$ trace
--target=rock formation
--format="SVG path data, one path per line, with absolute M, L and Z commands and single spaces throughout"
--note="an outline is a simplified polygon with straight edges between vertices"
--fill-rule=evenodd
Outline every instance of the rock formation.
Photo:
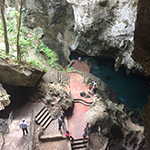
M 129 1 L 123 0 L 119 1 L 117 0 L 111 1 L 105 0 L 91 0 L 89 1 L 85 0 L 81 1 L 74 0 L 60 1 L 60 0 L 48 2 L 39 0 L 37 1 L 26 0 L 25 6 L 27 15 L 25 24 L 30 28 L 34 28 L 38 26 L 43 28 L 44 32 L 44 36 L 43 40 L 49 47 L 57 52 L 60 57 L 61 55 L 60 62 L 64 65 L 66 65 L 66 60 L 69 60 L 70 51 L 76 50 L 81 53 L 88 54 L 86 55 L 93 56 L 112 57 L 116 62 L 115 66 L 116 70 L 122 65 L 126 66 L 128 70 L 133 70 L 135 68 L 141 71 L 142 67 L 133 60 L 131 56 L 134 48 L 134 37 L 135 23 L 137 14 L 137 10 L 138 0 Z
M 4 83 L 16 86 L 23 86 L 30 87 L 35 86 L 35 85 L 40 78 L 45 74 L 41 69 L 37 68 L 31 68 L 31 66 L 25 66 L 24 64 L 22 65 L 15 64 L 15 62 L 10 59 L 6 60 L 3 60 L 1 57 L 0 59 L 0 82 L 3 83 Z
M 124 111 L 125 106 L 122 104 L 116 104 L 106 99 L 105 100 L 101 98 L 97 97 L 95 97 L 95 99 L 92 105 L 86 115 L 85 121 L 90 123 L 92 127 L 90 131 L 94 130 L 93 131 L 91 135 L 90 142 L 95 143 L 93 139 L 97 139 L 97 136 L 94 136 L 94 132 L 98 132 L 97 131 L 99 125 L 101 128 L 101 133 L 99 138 L 101 139 L 99 142 L 99 149 L 104 149 L 102 150 L 109 149 L 115 150 L 122 149 L 132 149 L 137 150 L 146 148 L 145 147 L 145 138 L 143 134 L 143 130 L 144 128 L 138 125 L 135 125 Z M 93 143 L 93 145 L 91 144 L 91 148 L 95 149 Z
M 138 12 L 136 24 L 135 29 L 135 47 L 133 52 L 133 56 L 134 60 L 141 64 L 143 67 L 147 72 L 150 76 L 150 49 L 149 51 L 150 45 L 150 27 L 149 29 L 150 23 L 150 1 L 148 0 L 144 1 L 140 0 L 138 6 Z M 150 148 L 150 114 L 149 116 L 150 108 L 150 101 L 149 101 L 147 105 L 143 108 L 143 112 L 142 113 L 144 126 L 145 132 L 144 131 L 145 135 L 147 144 L 147 146 L 146 150 L 149 150 Z M 150 96 L 149 99 L 150 100 Z
M 89 109 L 87 113 L 86 112 L 85 123 L 88 122 L 91 124 L 90 145 L 91 149 L 94 149 L 98 148 L 102 150 L 109 149 L 115 150 L 122 149 L 133 149 L 135 150 L 144 149 L 146 145 L 145 142 L 145 138 L 143 133 L 144 127 L 139 125 L 138 120 L 134 124 L 133 122 L 134 118 L 130 117 L 128 115 L 130 111 L 122 104 L 119 104 L 119 102 L 114 92 L 102 81 L 95 77 L 91 74 L 87 73 L 84 73 L 84 82 L 88 83 L 94 80 L 96 80 L 98 84 L 98 95 L 94 96 L 93 102 Z M 99 138 L 98 140 L 97 131 L 99 125 L 101 128 L 101 133 Z M 100 145 L 95 148 L 96 140 L 98 144 Z
M 9 96 L 6 91 L 3 87 L 1 83 L 0 86 L 0 110 L 6 109 L 4 108 L 10 104 L 10 102 Z
M 135 68 L 142 71 L 142 66 L 150 75 L 149 63 L 150 65 L 150 54 L 149 49 L 150 37 L 150 30 L 149 26 L 150 22 L 149 16 L 150 14 L 150 10 L 149 8 L 150 4 L 149 0 L 141 1 L 143 0 L 135 0 L 131 1 L 123 0 L 115 0 L 111 1 L 107 0 L 84 0 L 80 1 L 74 0 L 64 0 L 60 1 L 60 0 L 55 1 L 51 0 L 51 2 L 47 1 L 36 0 L 25 0 L 26 12 L 27 15 L 25 19 L 27 26 L 33 29 L 38 26 L 43 28 L 44 34 L 43 41 L 52 49 L 56 51 L 60 57 L 60 62 L 64 67 L 69 59 L 70 51 L 76 50 L 85 54 L 92 56 L 112 57 L 116 62 L 115 67 L 116 69 L 122 65 L 124 65 L 130 70 Z M 145 135 L 147 143 L 147 150 L 149 149 L 150 145 L 149 143 L 150 139 L 150 126 L 149 103 L 144 108 L 143 115 L 143 119 L 145 127 Z M 133 149 L 134 145 L 130 144 Z M 117 127 L 120 125 L 116 123 Z M 129 134 L 125 134 L 126 137 Z M 131 56 L 133 51 L 133 56 Z
M 53 119 L 55 119 L 59 116 L 61 112 L 64 113 L 64 111 L 68 110 L 69 108 L 73 107 L 73 99 L 71 95 L 69 93 L 69 88 L 66 88 L 68 87 L 59 83 L 55 83 L 51 84 L 51 83 L 40 82 L 36 87 L 35 90 L 30 97 L 30 100 L 33 101 L 42 101 L 45 105 L 51 109 L 51 115 Z

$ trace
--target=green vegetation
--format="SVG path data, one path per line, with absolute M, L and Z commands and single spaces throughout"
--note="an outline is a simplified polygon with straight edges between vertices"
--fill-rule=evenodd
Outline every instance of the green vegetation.
M 48 60 L 47 61 L 50 66 L 56 68 L 56 66 L 59 64 L 55 63 L 58 61 L 58 57 L 56 53 L 50 49 L 47 47 L 49 46 L 47 46 L 41 41 L 40 40 L 38 48 L 39 52 L 43 52 L 48 58 Z
M 5 15 L 7 26 L 8 36 L 10 49 L 10 53 L 8 54 L 11 54 L 15 56 L 16 58 L 16 54 L 17 48 L 16 49 L 17 38 L 17 23 L 15 17 L 15 15 L 19 13 L 20 12 L 16 12 L 14 8 L 10 8 L 10 7 L 5 10 Z M 24 58 L 24 56 L 28 55 L 29 48 L 33 48 L 32 42 L 34 38 L 32 37 L 27 37 L 27 30 L 23 25 L 22 23 L 21 27 L 20 38 L 19 40 L 21 52 L 21 58 Z M 0 44 L 4 43 L 4 38 L 3 38 L 4 36 L 2 20 L 0 18 L 0 40 L 2 43 Z M 0 46 L 0 57 L 5 57 L 3 56 L 5 52 L 5 46 Z
M 38 40 L 39 42 L 37 47 L 37 51 L 42 52 L 48 57 L 47 62 L 50 66 L 60 70 L 62 70 L 62 66 L 61 68 L 60 65 L 57 64 L 58 58 L 57 54 L 46 46 L 42 41 L 40 41 L 38 36 L 34 36 L 32 33 L 29 33 L 28 29 L 22 25 L 24 24 L 22 23 L 21 22 L 19 41 L 20 51 L 21 61 L 23 60 L 27 62 L 33 67 L 38 67 L 42 64 L 37 61 L 31 58 L 27 59 L 29 56 L 29 49 L 34 51 L 35 47 L 33 44 L 33 41 Z M 0 17 L 0 56 L 0 57 L 4 59 L 7 57 L 14 56 L 13 57 L 17 64 L 18 63 L 17 60 L 17 28 L 16 15 L 19 16 L 19 12 L 17 12 L 16 13 L 15 8 L 10 8 L 10 7 L 5 10 L 5 16 L 7 25 L 8 37 L 10 49 L 9 55 L 7 56 L 5 53 L 4 36 L 4 32 L 2 20 Z M 22 13 L 22 21 L 23 23 L 24 16 L 26 14 Z M 46 72 L 47 71 L 45 67 L 41 68 Z M 30 37 L 29 34 L 31 35 Z
M 66 72 L 69 72 L 74 70 L 74 68 L 72 67 L 68 67 L 66 70 Z
M 0 94 L 2 94 L 2 98 L 5 100 L 9 100 L 7 99 L 11 96 L 10 95 L 2 93 Z
M 42 64 L 37 61 L 32 59 L 28 59 L 27 61 L 29 64 L 30 65 L 33 67 L 37 67 L 36 66 L 38 67 Z

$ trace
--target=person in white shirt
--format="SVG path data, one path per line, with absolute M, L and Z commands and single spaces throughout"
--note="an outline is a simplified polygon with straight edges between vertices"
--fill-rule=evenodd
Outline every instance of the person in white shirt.
M 29 133 L 27 128 L 28 126 L 26 122 L 25 123 L 25 118 L 23 118 L 21 123 L 20 124 L 20 128 L 22 129 L 23 133 L 23 135 L 25 135 L 25 131 L 27 135 Z

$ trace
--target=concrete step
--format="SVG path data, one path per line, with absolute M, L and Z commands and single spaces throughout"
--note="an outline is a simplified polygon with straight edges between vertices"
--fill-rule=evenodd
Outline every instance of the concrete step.
M 71 144 L 72 146 L 84 144 L 87 144 L 88 142 L 86 139 L 85 141 L 83 140 L 81 141 L 75 141 L 71 142 Z
M 43 121 L 47 116 L 48 114 L 49 116 L 49 111 L 47 110 L 45 110 L 41 117 L 36 121 L 38 122 L 36 123 L 41 124 Z
M 44 126 L 44 125 L 51 117 L 51 116 L 48 112 L 48 114 L 45 118 L 40 125 L 43 126 Z
M 44 130 L 45 129 L 46 129 L 51 122 L 52 120 L 49 110 L 45 107 L 47 106 L 44 106 L 38 113 L 35 117 L 35 119 L 36 123 L 42 126 Z
M 35 117 L 35 121 L 38 121 L 46 110 L 46 106 L 44 106 L 37 114 Z
M 85 144 L 80 145 L 72 146 L 72 150 L 79 149 L 83 149 L 83 148 L 87 149 L 87 145 Z
M 83 100 L 79 99 L 74 99 L 74 103 L 80 103 L 86 106 L 89 106 L 93 103 L 91 102 L 87 102 Z
M 88 145 L 88 138 L 84 139 L 85 140 L 81 139 L 76 139 L 73 141 L 71 141 L 71 144 L 72 150 L 78 149 L 78 150 L 82 149 L 83 150 L 85 149 L 86 150 Z
M 52 121 L 54 119 L 51 118 L 44 124 L 43 129 L 45 130 Z

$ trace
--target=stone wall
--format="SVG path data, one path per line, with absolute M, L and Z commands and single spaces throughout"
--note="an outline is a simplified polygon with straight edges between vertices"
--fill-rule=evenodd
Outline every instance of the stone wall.
M 133 56 L 134 60 L 141 64 L 143 67 L 147 72 L 150 76 L 150 49 L 149 51 L 150 45 L 150 16 L 150 1 L 148 0 L 142 1 L 144 0 L 140 0 L 139 3 L 138 8 L 138 12 L 137 19 L 135 27 L 135 47 L 133 52 Z M 150 148 L 150 112 L 150 101 L 149 102 L 143 109 L 142 115 L 143 119 L 144 127 L 145 131 L 145 135 L 147 144 L 147 149 L 145 150 L 149 150 Z M 150 96 L 149 99 L 150 100 Z

